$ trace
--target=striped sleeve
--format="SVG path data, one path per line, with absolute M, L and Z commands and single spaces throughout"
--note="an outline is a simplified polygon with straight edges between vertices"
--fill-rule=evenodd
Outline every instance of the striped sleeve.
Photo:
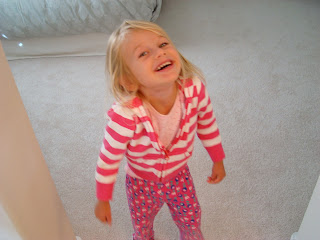
M 135 122 L 132 116 L 128 115 L 128 110 L 118 105 L 114 105 L 108 112 L 107 116 L 108 122 L 105 129 L 105 133 L 102 145 L 100 150 L 99 157 L 97 163 L 95 178 L 96 180 L 96 192 L 98 200 L 106 201 L 112 199 L 113 190 L 119 168 L 120 162 L 122 160 L 127 149 L 128 142 L 133 138 L 135 127 Z
M 197 134 L 203 145 L 208 152 L 213 162 L 217 162 L 222 160 L 226 157 L 222 146 L 220 133 L 216 122 L 216 118 L 214 114 L 213 109 L 210 98 L 206 89 L 206 88 L 201 81 L 198 88 L 198 117 L 197 130 Z

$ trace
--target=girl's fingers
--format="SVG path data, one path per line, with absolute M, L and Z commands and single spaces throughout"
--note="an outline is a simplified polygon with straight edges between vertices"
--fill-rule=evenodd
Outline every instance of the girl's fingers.
M 216 184 L 222 181 L 224 179 L 220 176 L 218 175 L 214 175 L 212 176 L 207 178 L 207 182 L 210 184 Z
M 109 226 L 110 225 L 111 227 L 112 222 L 111 211 L 109 211 L 111 210 L 107 211 L 106 216 L 106 220 Z
M 208 177 L 207 180 L 208 183 L 210 184 L 214 183 L 214 180 L 215 182 L 216 176 L 215 178 L 211 177 Z
M 207 177 L 207 182 L 210 183 L 211 181 L 211 177 Z
M 216 184 L 217 183 L 218 183 L 222 180 L 221 177 L 216 177 L 216 179 L 214 179 L 212 183 Z
M 109 216 L 106 218 L 107 224 L 111 226 L 112 225 L 112 221 L 111 216 Z

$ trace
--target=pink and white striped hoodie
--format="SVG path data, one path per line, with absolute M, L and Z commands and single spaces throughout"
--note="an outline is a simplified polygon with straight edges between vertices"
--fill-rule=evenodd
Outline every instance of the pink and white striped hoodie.
M 213 162 L 217 162 L 223 160 L 225 156 L 221 143 L 221 139 L 210 99 L 204 84 L 197 78 L 186 80 L 183 89 L 180 85 L 180 90 L 184 93 L 185 99 L 183 115 L 179 129 L 175 138 L 168 148 L 164 148 L 160 143 L 140 98 L 134 98 L 130 107 L 125 107 L 116 102 L 108 112 L 108 121 L 102 146 L 100 152 L 96 170 L 96 182 L 97 198 L 104 201 L 112 199 L 113 188 L 115 183 L 120 163 L 124 156 L 127 158 L 128 166 L 133 173 L 140 178 L 160 182 L 164 182 L 172 178 L 185 167 L 192 154 L 194 146 L 194 138 L 196 133 L 209 154 Z

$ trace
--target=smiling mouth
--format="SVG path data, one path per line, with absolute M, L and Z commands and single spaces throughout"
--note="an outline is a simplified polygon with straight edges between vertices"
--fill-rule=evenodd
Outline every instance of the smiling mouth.
M 159 66 L 158 67 L 156 70 L 156 71 L 160 71 L 172 65 L 172 63 L 173 62 L 169 61 L 167 62 L 166 62 L 162 64 Z

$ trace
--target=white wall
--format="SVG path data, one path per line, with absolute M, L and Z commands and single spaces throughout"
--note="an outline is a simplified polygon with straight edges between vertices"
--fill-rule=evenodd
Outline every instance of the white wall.
M 319 240 L 320 238 L 320 175 L 319 177 L 313 193 L 307 209 L 305 213 L 304 217 L 296 237 L 297 240 Z
M 35 136 L 31 125 L 15 83 L 0 42 L 0 204 L 3 208 L 6 214 L 2 214 L 2 218 L 3 228 L 7 228 L 8 232 L 3 234 L 5 234 L 17 237 L 16 230 L 23 240 L 70 240 L 75 239 L 71 226 L 61 202 Z M 10 240 L 13 238 L 1 238 L 1 240 Z M 7 219 L 6 215 L 10 218 L 11 222 Z M 15 229 L 11 229 L 13 225 Z
M 14 225 L 13 224 L 8 216 L 6 212 L 0 204 L 0 240 L 22 240 L 20 236 L 17 232 Z

